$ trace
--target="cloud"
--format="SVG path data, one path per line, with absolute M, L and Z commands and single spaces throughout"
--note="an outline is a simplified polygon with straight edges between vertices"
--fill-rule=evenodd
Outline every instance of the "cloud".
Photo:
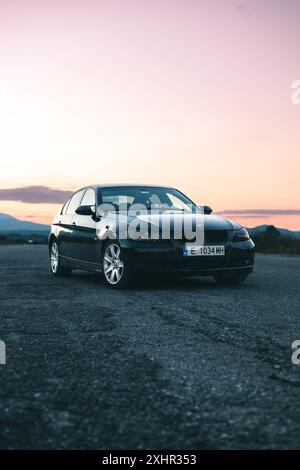
M 46 186 L 25 186 L 27 187 L 12 188 L 0 189 L 0 200 L 5 201 L 18 201 L 26 203 L 41 204 L 45 203 L 48 204 L 56 204 L 63 203 L 71 193 L 70 191 L 58 189 L 54 189 Z
M 247 217 L 248 216 L 257 217 L 279 215 L 277 216 L 284 215 L 300 215 L 300 209 L 250 209 L 238 210 L 233 209 L 229 210 L 225 210 L 216 212 L 220 215 L 226 215 L 243 216 Z

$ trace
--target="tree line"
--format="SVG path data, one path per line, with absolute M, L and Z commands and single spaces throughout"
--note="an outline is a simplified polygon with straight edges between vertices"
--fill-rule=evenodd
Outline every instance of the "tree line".
M 300 255 L 300 239 L 295 238 L 287 236 L 282 234 L 272 224 L 266 228 L 266 231 L 253 234 L 251 236 L 256 246 L 256 251 L 258 252 L 280 254 L 289 254 Z

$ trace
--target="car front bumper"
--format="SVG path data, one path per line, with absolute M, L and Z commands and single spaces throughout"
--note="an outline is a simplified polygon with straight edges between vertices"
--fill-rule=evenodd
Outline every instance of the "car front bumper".
M 121 243 L 123 255 L 128 266 L 136 271 L 155 272 L 175 272 L 184 275 L 200 275 L 207 276 L 222 273 L 237 273 L 250 274 L 254 269 L 255 246 L 252 240 L 240 242 L 229 242 L 225 244 L 225 256 L 183 256 L 183 251 L 184 243 L 180 240 L 146 241 L 122 240 Z

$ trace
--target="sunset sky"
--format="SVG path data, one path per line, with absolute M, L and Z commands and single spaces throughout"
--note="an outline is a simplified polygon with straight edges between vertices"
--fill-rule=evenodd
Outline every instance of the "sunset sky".
M 198 203 L 205 204 L 248 226 L 270 223 L 293 229 L 300 229 L 300 105 L 291 104 L 291 83 L 300 78 L 300 0 L 72 0 L 0 0 L 0 211 L 25 220 L 49 223 L 65 193 L 90 183 L 149 183 L 176 186 Z

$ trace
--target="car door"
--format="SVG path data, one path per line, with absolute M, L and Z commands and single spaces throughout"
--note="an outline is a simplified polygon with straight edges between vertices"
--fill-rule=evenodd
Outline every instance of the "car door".
M 85 191 L 84 189 L 78 191 L 71 196 L 70 201 L 66 209 L 65 214 L 63 218 L 63 223 L 64 229 L 63 238 L 61 242 L 61 251 L 64 256 L 75 259 L 76 251 L 74 247 L 74 238 L 76 235 L 75 230 L 75 226 L 74 221 L 75 211 L 80 204 Z
M 96 254 L 96 245 L 98 240 L 96 234 L 96 226 L 95 217 L 88 215 L 81 215 L 74 213 L 72 223 L 72 257 L 75 259 L 85 263 L 97 263 Z M 79 205 L 92 206 L 95 208 L 96 203 L 95 192 L 93 188 L 87 188 L 84 192 L 83 196 Z
M 64 205 L 58 217 L 57 224 L 59 227 L 58 237 L 59 245 L 60 256 L 68 256 L 69 249 L 71 240 L 72 228 L 72 221 L 73 217 L 71 214 L 67 214 L 68 207 L 72 199 L 73 195 L 71 195 Z

